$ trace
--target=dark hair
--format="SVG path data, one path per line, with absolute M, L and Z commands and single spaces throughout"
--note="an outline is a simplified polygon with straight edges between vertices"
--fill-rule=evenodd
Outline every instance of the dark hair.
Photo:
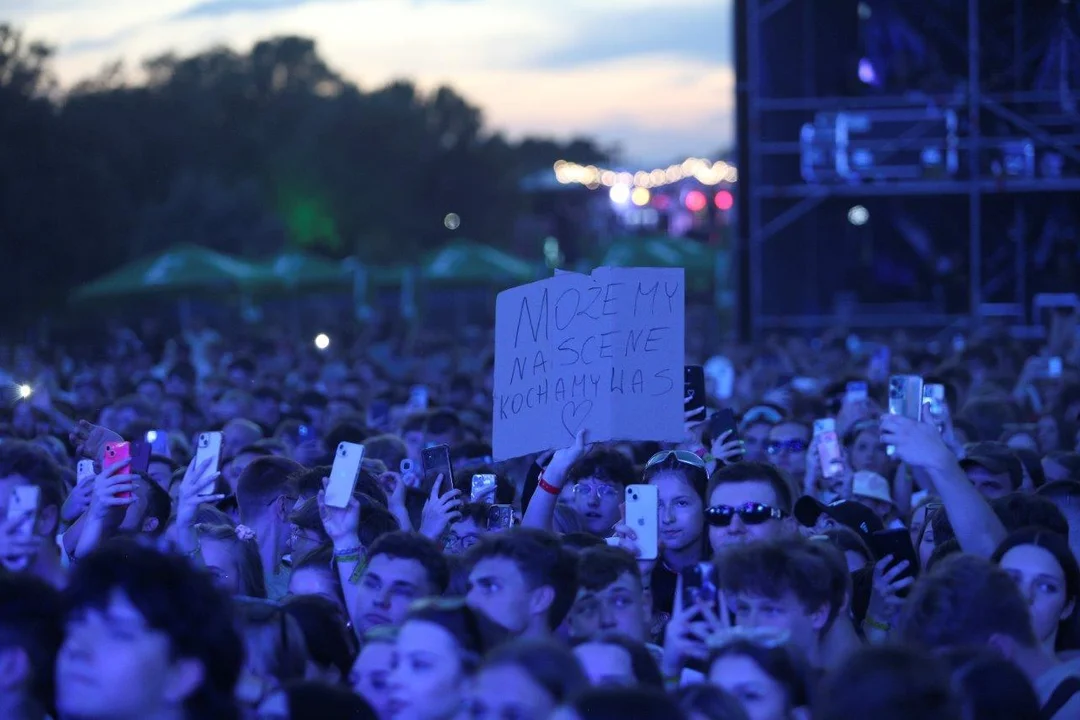
M 35 444 L 19 440 L 6 440 L 0 444 L 0 477 L 7 478 L 14 476 L 22 477 L 27 483 L 40 489 L 42 508 L 53 506 L 60 508 L 64 499 L 64 488 L 61 469 L 45 449 Z
M 838 549 L 829 542 L 796 539 L 752 543 L 726 548 L 719 553 L 716 560 L 720 586 L 734 594 L 751 594 L 777 600 L 790 591 L 809 613 L 826 606 L 830 609 L 826 629 L 834 621 L 843 605 L 850 588 L 850 576 L 845 562 Z
M 344 681 L 348 676 L 356 653 L 355 637 L 347 626 L 339 606 L 330 599 L 316 595 L 298 595 L 287 597 L 283 603 L 284 609 L 296 620 L 304 634 L 306 644 L 311 660 L 322 668 L 336 668 Z
M 457 414 L 450 410 L 441 409 L 433 411 L 427 416 L 425 427 L 425 432 L 429 434 L 438 435 L 442 435 L 450 433 L 455 434 L 461 430 L 462 423 Z
M 1050 500 L 1043 497 L 1025 493 L 1014 492 L 1005 496 L 991 500 L 990 505 L 1008 532 L 1027 527 L 1038 526 L 1065 537 L 1069 536 L 1069 524 L 1061 510 Z
M 640 584 L 642 580 L 640 567 L 636 558 L 624 549 L 601 544 L 594 547 L 587 548 L 578 553 L 577 572 L 579 588 L 593 592 L 602 590 L 615 582 L 624 574 L 628 574 Z
M 770 485 L 776 497 L 779 509 L 791 514 L 793 507 L 793 500 L 791 487 L 781 472 L 771 464 L 756 462 L 743 462 L 720 467 L 710 477 L 705 499 L 708 502 L 716 488 L 721 485 L 738 483 L 757 482 L 764 482 Z
M 986 559 L 964 554 L 957 554 L 939 561 L 914 585 L 901 611 L 896 628 L 897 638 L 908 643 L 933 649 L 957 646 L 982 646 L 993 634 L 1007 635 L 1024 647 L 1032 648 L 1037 645 L 1027 603 L 1021 596 L 1013 579 L 1004 571 Z
M 913 649 L 893 646 L 870 646 L 859 649 L 825 678 L 814 714 L 815 720 L 848 720 L 852 718 L 873 718 L 877 720 L 907 720 L 914 717 L 923 720 L 961 720 L 952 696 L 947 673 L 940 662 L 930 655 Z
M 285 685 L 282 691 L 286 694 L 289 720 L 323 720 L 327 718 L 339 718 L 351 720 L 377 720 L 377 714 L 365 699 L 347 688 L 334 686 L 321 682 L 304 680 L 292 682 Z
M 289 515 L 289 521 L 301 529 L 317 533 L 323 541 L 329 541 L 329 537 L 326 533 L 322 522 L 318 505 L 318 498 L 310 497 L 301 502 Z
M 579 554 L 585 550 L 595 547 L 606 546 L 605 540 L 591 533 L 583 532 L 570 532 L 561 536 L 561 540 L 564 548 L 568 550 Z
M 290 478 L 290 482 L 294 484 L 299 498 L 307 499 L 315 497 L 319 491 L 323 489 L 322 480 L 330 475 L 333 466 L 327 465 L 321 465 L 308 468 L 302 467 Z
M 154 518 L 158 521 L 154 529 L 144 534 L 154 538 L 159 537 L 165 531 L 172 513 L 172 499 L 167 491 L 150 477 L 139 475 L 146 487 L 147 503 L 143 519 Z
M 398 472 L 402 461 L 408 457 L 408 450 L 403 441 L 395 435 L 385 434 L 369 438 L 365 443 L 365 457 L 382 460 L 389 470 L 393 472 Z
M 1076 480 L 1057 481 L 1047 482 L 1036 490 L 1035 495 L 1039 497 L 1044 497 L 1058 504 L 1062 504 L 1073 506 L 1080 511 L 1080 481 Z
M 1024 469 L 1030 477 L 1034 488 L 1038 489 L 1046 483 L 1045 472 L 1041 463 L 1041 457 L 1036 451 L 1026 448 L 1013 449 L 1014 453 L 1021 462 Z
M 64 594 L 66 612 L 71 617 L 90 607 L 103 611 L 109 607 L 114 593 L 119 590 L 141 614 L 147 626 L 166 635 L 171 656 L 196 660 L 203 666 L 203 682 L 183 704 L 189 717 L 226 720 L 238 717 L 233 695 L 243 660 L 243 645 L 236 627 L 229 598 L 215 586 L 209 574 L 195 569 L 186 559 L 157 551 L 126 539 L 117 539 L 106 543 L 75 565 Z
M 612 632 L 607 632 L 593 637 L 581 639 L 576 645 L 591 643 L 614 646 L 624 649 L 630 658 L 632 672 L 638 686 L 664 689 L 664 679 L 655 659 L 644 643 L 633 639 L 623 634 Z
M 508 642 L 496 648 L 487 655 L 480 669 L 510 665 L 519 668 L 548 693 L 556 705 L 567 701 L 589 686 L 588 678 L 574 654 L 562 644 L 546 639 L 526 639 L 522 638 Z
M 383 534 L 368 549 L 368 562 L 381 554 L 396 559 L 408 559 L 417 561 L 423 566 L 433 594 L 437 595 L 445 592 L 449 579 L 449 568 L 445 557 L 435 543 L 426 537 L 415 532 L 396 531 Z
M 670 695 L 688 717 L 700 716 L 712 720 L 749 720 L 749 716 L 738 698 L 715 685 L 707 683 L 697 683 L 681 687 Z
M 1040 720 L 1040 703 L 1030 682 L 1017 665 L 986 648 L 966 648 L 951 648 L 939 653 L 939 658 L 950 668 L 952 693 L 960 705 L 961 717 L 976 720 L 987 720 L 997 718 L 1004 720 Z
M 855 552 L 864 557 L 868 563 L 874 563 L 876 559 L 873 553 L 865 541 L 857 532 L 846 526 L 837 525 L 824 531 L 820 534 L 827 538 L 842 552 Z
M 588 478 L 592 478 L 617 485 L 621 488 L 635 482 L 635 471 L 632 462 L 618 451 L 605 448 L 601 448 L 590 451 L 570 466 L 567 475 L 567 484 L 573 484 Z
M 519 527 L 503 532 L 488 534 L 466 554 L 466 559 L 470 568 L 485 558 L 505 558 L 511 560 L 525 579 L 531 589 L 547 586 L 554 590 L 554 599 L 548 611 L 548 626 L 553 630 L 562 623 L 573 604 L 577 593 L 576 556 L 563 548 L 557 537 L 552 533 L 537 529 Z
M 508 639 L 507 631 L 482 613 L 470 607 L 463 598 L 446 599 L 442 598 L 429 598 L 414 602 L 401 626 L 410 621 L 418 621 L 429 622 L 440 626 L 454 637 L 462 653 L 462 661 L 470 676 L 487 653 Z
M 0 577 L 0 649 L 15 647 L 22 648 L 30 665 L 28 696 L 50 715 L 55 715 L 55 669 L 56 657 L 63 640 L 63 615 L 60 592 L 44 581 L 30 573 L 2 573 Z
M 360 495 L 361 513 L 361 521 L 359 525 L 359 540 L 364 547 L 372 547 L 377 540 L 383 536 L 401 529 L 399 520 L 383 505 L 376 500 L 364 495 Z
M 266 511 L 269 504 L 279 496 L 296 497 L 296 489 L 292 479 L 299 471 L 303 470 L 303 466 L 290 459 L 278 457 L 262 457 L 254 460 L 244 469 L 237 481 L 236 497 L 242 516 L 249 514 L 260 515 Z
M 624 720 L 629 717 L 638 720 L 686 720 L 686 716 L 673 699 L 659 689 L 634 687 L 626 688 L 599 687 L 589 689 L 578 695 L 572 702 L 572 706 L 579 720 Z
M 363 419 L 357 416 L 347 416 L 337 421 L 326 433 L 323 445 L 333 453 L 341 442 L 363 444 L 372 433 L 367 429 Z
M 783 687 L 787 696 L 788 709 L 810 706 L 812 702 L 811 692 L 813 688 L 810 677 L 810 669 L 808 664 L 795 648 L 788 645 L 769 647 L 749 639 L 739 639 L 725 644 L 711 652 L 709 659 L 709 668 L 722 658 L 731 655 L 748 658 L 767 675 Z

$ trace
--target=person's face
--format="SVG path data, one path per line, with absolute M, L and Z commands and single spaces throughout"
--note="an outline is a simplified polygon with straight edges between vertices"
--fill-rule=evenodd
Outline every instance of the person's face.
M 241 595 L 241 575 L 237 561 L 228 542 L 214 539 L 200 539 L 201 553 L 205 566 L 212 574 L 217 585 L 231 595 Z
M 170 709 L 175 713 L 184 699 L 198 688 L 202 670 L 195 661 L 174 658 L 167 635 L 149 627 L 141 614 L 121 591 L 114 590 L 107 607 L 103 609 L 83 608 L 70 615 L 66 624 L 65 635 L 56 663 L 56 699 L 59 712 L 63 717 L 130 719 L 159 716 Z
M 338 589 L 336 578 L 332 575 L 330 569 L 320 570 L 309 568 L 292 570 L 289 580 L 288 591 L 290 595 L 309 595 L 320 596 L 333 602 L 340 607 L 342 602 Z
M 450 720 L 461 710 L 463 675 L 457 643 L 449 632 L 437 624 L 428 621 L 410 620 L 403 625 L 397 639 L 389 681 L 390 693 L 389 707 L 391 716 L 396 720 Z
M 422 430 L 409 430 L 403 434 L 403 440 L 406 446 L 408 456 L 417 466 L 421 461 L 421 457 L 422 451 L 425 446 L 425 437 Z
M 427 574 L 422 564 L 414 559 L 396 558 L 383 554 L 372 557 L 356 590 L 355 610 L 359 621 L 358 632 L 362 633 L 373 627 L 381 625 L 398 625 L 403 621 L 412 602 L 429 594 L 431 589 Z
M 255 400 L 253 404 L 252 415 L 251 419 L 267 428 L 272 428 L 278 424 L 281 416 L 279 403 L 273 398 L 262 397 Z
M 632 664 L 632 659 L 628 651 L 619 645 L 597 642 L 586 642 L 574 648 L 573 652 L 581 664 L 591 684 L 597 686 L 633 687 L 637 683 Z
M 850 459 L 852 470 L 856 472 L 861 471 L 870 471 L 885 475 L 883 471 L 889 462 L 885 447 L 880 442 L 877 433 L 870 431 L 865 431 L 858 434 L 850 449 Z
M 460 555 L 465 553 L 479 541 L 485 533 L 476 523 L 472 517 L 468 517 L 453 524 L 450 529 L 444 548 L 445 552 L 452 555 Z
M 488 557 L 476 563 L 469 575 L 467 600 L 470 606 L 482 612 L 515 635 L 520 635 L 528 629 L 532 618 L 534 599 L 524 576 L 511 559 L 499 557 Z
M 354 692 L 361 696 L 372 706 L 379 718 L 389 718 L 389 680 L 395 648 L 392 643 L 382 642 L 368 642 L 363 647 L 354 661 L 349 678 L 349 682 Z
M 580 589 L 569 617 L 570 633 L 573 638 L 591 638 L 606 632 L 616 632 L 641 642 L 646 642 L 649 618 L 641 582 L 629 573 L 623 573 L 617 580 L 606 587 L 595 591 Z
M 815 650 L 820 633 L 828 620 L 828 608 L 824 607 L 810 611 L 802 605 L 793 593 L 789 591 L 778 598 L 769 598 L 757 595 L 743 594 L 736 595 L 734 605 L 736 625 L 749 628 L 770 628 L 788 631 L 793 644 L 809 655 Z
M 743 655 L 729 654 L 720 657 L 712 664 L 709 674 L 709 681 L 736 697 L 740 701 L 750 720 L 789 720 L 787 696 L 783 686 L 760 668 L 755 661 Z
M 518 666 L 509 664 L 502 664 L 485 668 L 476 675 L 470 694 L 471 719 L 476 720 L 503 720 L 510 718 L 517 720 L 546 720 L 555 708 L 555 699 L 529 675 Z
M 768 462 L 767 446 L 769 435 L 772 426 L 766 423 L 753 423 L 741 431 L 741 437 L 745 444 L 745 450 L 744 457 L 746 461 L 763 462 Z
M 234 423 L 228 423 L 223 427 L 222 450 L 222 456 L 226 458 L 235 458 L 243 448 L 258 440 L 258 436 L 243 425 Z
M 802 426 L 789 423 L 782 423 L 772 428 L 769 435 L 767 448 L 770 462 L 789 473 L 793 478 L 801 478 L 805 475 L 806 463 L 806 455 L 809 439 L 808 430 Z
M 659 532 L 661 546 L 666 549 L 681 550 L 700 542 L 704 525 L 703 504 L 697 493 L 681 474 L 672 472 L 662 472 L 653 477 L 648 483 L 658 488 Z
M 1021 593 L 1028 602 L 1036 635 L 1043 642 L 1055 637 L 1059 623 L 1069 617 L 1075 608 L 1075 601 L 1067 598 L 1064 571 L 1052 553 L 1036 545 L 1022 545 L 1009 549 L 1002 557 L 999 564 L 1016 581 Z
M 727 527 L 709 526 L 709 537 L 712 548 L 718 550 L 726 545 L 757 540 L 769 540 L 781 538 L 791 531 L 789 519 L 768 519 L 763 523 L 755 525 L 746 523 L 735 513 Z M 772 487 L 767 481 L 751 481 L 736 483 L 725 483 L 717 486 L 710 497 L 709 502 L 710 507 L 719 506 L 738 508 L 750 503 L 758 503 L 774 508 L 778 507 L 778 500 Z
M 318 534 L 311 530 L 302 529 L 292 523 L 290 535 L 289 549 L 294 559 L 298 559 L 307 553 L 318 547 L 322 541 Z
M 1011 493 L 1012 489 L 1010 478 L 1007 473 L 994 474 L 985 468 L 977 466 L 967 468 L 966 472 L 969 479 L 983 496 L 990 500 L 1002 497 Z
M 853 500 L 873 511 L 879 518 L 884 519 L 890 516 L 893 511 L 893 507 L 891 503 L 882 500 L 877 498 L 871 498 L 863 496 L 853 496 Z
M 926 567 L 935 548 L 936 544 L 931 518 L 927 516 L 924 522 L 920 541 L 915 546 L 919 555 L 920 565 L 923 569 Z
M 571 487 L 572 506 L 580 515 L 587 531 L 597 535 L 606 536 L 610 534 L 614 526 L 620 519 L 619 505 L 622 500 L 622 489 L 618 484 L 595 478 L 583 478 Z
M 912 512 L 909 528 L 910 539 L 914 548 L 918 548 L 920 544 L 923 528 L 926 522 L 926 514 L 927 510 L 926 505 L 922 505 Z

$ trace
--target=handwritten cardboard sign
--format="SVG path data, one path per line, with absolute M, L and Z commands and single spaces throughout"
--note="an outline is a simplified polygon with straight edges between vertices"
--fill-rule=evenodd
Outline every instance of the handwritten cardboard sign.
M 494 371 L 494 406 L 493 451 L 496 459 L 506 459 L 569 445 L 580 428 L 588 429 L 590 441 L 629 440 L 678 441 L 684 436 L 683 396 L 684 386 L 684 274 L 682 269 L 630 268 L 599 268 L 590 275 L 567 273 L 500 292 L 496 305 L 496 351 Z

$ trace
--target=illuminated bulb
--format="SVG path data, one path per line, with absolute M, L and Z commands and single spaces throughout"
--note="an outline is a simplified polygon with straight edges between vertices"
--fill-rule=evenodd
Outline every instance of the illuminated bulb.
M 631 194 L 631 200 L 633 204 L 639 207 L 642 207 L 648 204 L 651 196 L 650 191 L 644 187 L 636 187 Z
M 631 193 L 629 186 L 621 183 L 612 187 L 609 194 L 611 201 L 617 204 L 625 204 L 630 199 Z
M 32 395 L 33 391 L 32 387 L 26 384 L 22 384 L 18 386 L 18 394 L 20 398 L 24 399 L 28 398 Z
M 319 333 L 314 339 L 314 343 L 316 348 L 320 350 L 324 350 L 328 348 L 330 344 L 330 340 L 329 336 L 323 333 Z
M 450 230 L 457 230 L 461 222 L 459 215 L 455 213 L 448 213 L 444 219 L 444 226 Z
M 856 205 L 849 209 L 848 214 L 848 220 L 851 225 L 858 226 L 863 226 L 869 221 L 869 212 L 863 205 Z

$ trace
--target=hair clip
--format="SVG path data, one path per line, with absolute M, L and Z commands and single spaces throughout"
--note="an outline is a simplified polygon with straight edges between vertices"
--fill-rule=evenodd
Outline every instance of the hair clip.
M 241 524 L 236 526 L 235 531 L 238 538 L 242 541 L 248 541 L 255 540 L 256 535 L 254 530 L 247 526 Z

